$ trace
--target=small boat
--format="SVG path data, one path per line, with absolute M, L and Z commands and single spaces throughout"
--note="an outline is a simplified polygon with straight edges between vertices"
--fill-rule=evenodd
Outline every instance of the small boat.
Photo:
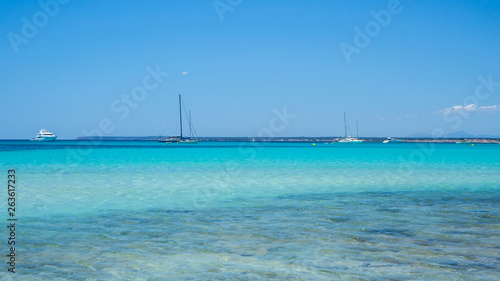
M 470 141 L 465 139 L 460 139 L 455 143 L 460 144 L 471 144 L 474 143 Z
M 197 144 L 198 140 L 197 139 L 192 137 L 193 133 L 192 125 L 191 120 L 191 112 L 189 112 L 189 117 L 188 121 L 190 130 L 190 136 L 188 137 L 183 137 L 182 124 L 182 104 L 181 95 L 179 95 L 179 111 L 180 131 L 180 135 L 178 136 L 171 136 L 164 139 L 160 137 L 158 141 L 164 143 L 169 143 L 174 144 L 172 143 L 181 144 Z
M 363 143 L 364 141 L 354 137 L 346 137 L 341 139 L 337 142 L 340 143 Z
M 339 139 L 338 142 L 339 143 L 349 143 L 351 144 L 362 143 L 365 141 L 358 139 L 358 136 L 356 137 L 347 136 L 348 125 L 346 119 L 346 115 L 344 111 L 344 120 L 345 130 L 345 134 L 344 138 Z M 357 135 L 359 135 L 358 124 L 357 119 L 356 121 Z
M 394 139 L 390 138 L 392 137 L 388 137 L 388 139 L 384 140 L 383 143 L 402 143 L 403 141 L 404 140 Z
M 161 138 L 157 141 L 159 142 L 164 143 L 178 143 L 180 140 L 179 136 L 170 136 L 166 138 Z
M 35 138 L 31 139 L 31 141 L 42 142 L 51 142 L 56 140 L 57 136 L 52 133 L 44 128 L 39 131 Z

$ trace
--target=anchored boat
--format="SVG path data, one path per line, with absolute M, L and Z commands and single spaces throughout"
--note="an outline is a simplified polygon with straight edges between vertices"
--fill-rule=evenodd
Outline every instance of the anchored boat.
M 188 120 L 190 133 L 189 137 L 183 137 L 182 115 L 182 102 L 181 95 L 179 95 L 179 116 L 180 128 L 180 132 L 179 136 L 171 136 L 164 139 L 160 138 L 158 141 L 163 143 L 167 143 L 188 144 L 197 144 L 198 142 L 196 138 L 193 138 L 193 132 L 191 118 L 191 112 L 189 112 L 189 116 Z
M 402 143 L 403 141 L 404 140 L 394 139 L 390 138 L 392 137 L 388 137 L 388 139 L 384 140 L 383 143 Z
M 31 141 L 44 142 L 51 142 L 56 140 L 57 136 L 52 133 L 44 128 L 39 131 L 35 138 L 31 139 Z
M 339 139 L 338 142 L 341 143 L 351 143 L 353 144 L 358 143 L 362 143 L 365 141 L 358 139 L 358 137 L 359 134 L 358 123 L 356 119 L 357 137 L 347 136 L 348 126 L 346 117 L 346 113 L 344 111 L 344 120 L 345 130 L 345 134 L 344 138 Z

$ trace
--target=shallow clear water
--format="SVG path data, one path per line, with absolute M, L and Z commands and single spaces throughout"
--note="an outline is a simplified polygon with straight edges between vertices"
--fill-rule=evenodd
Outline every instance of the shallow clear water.
M 249 280 L 262 279 L 313 280 L 396 280 L 407 279 L 430 280 L 443 279 L 495 280 L 500 277 L 500 145 L 412 144 L 359 144 L 355 145 L 296 143 L 205 143 L 183 146 L 146 142 L 105 142 L 88 146 L 80 142 L 31 143 L 2 141 L 0 145 L 0 170 L 7 176 L 7 169 L 15 168 L 18 176 L 17 280 L 49 279 L 130 280 Z M 14 280 L 5 267 L 0 277 Z M 7 208 L 7 198 L 4 192 L 0 202 Z M 6 239 L 2 239 L 2 247 L 7 251 Z

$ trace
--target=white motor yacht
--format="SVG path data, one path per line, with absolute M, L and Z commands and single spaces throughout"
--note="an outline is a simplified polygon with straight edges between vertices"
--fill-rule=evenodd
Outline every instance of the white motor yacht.
M 44 142 L 48 142 L 55 141 L 57 137 L 56 135 L 49 131 L 44 128 L 39 131 L 35 138 L 31 139 L 31 141 Z
M 383 143 L 399 143 L 403 142 L 403 140 L 395 139 L 390 138 L 392 137 L 388 137 L 388 139 L 384 140 Z

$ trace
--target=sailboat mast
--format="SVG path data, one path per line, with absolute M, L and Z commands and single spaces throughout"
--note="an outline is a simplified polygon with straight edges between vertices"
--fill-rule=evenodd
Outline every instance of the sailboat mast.
M 180 124 L 180 137 L 182 140 L 182 118 L 181 103 L 181 95 L 179 95 L 179 108 Z
M 191 121 L 192 123 L 191 114 L 191 110 L 189 110 L 189 122 L 190 132 L 190 136 L 189 136 L 191 139 L 192 135 L 192 126 Z
M 345 138 L 347 138 L 347 127 L 346 118 L 346 114 L 344 111 L 344 118 L 345 132 Z
M 356 136 L 358 139 L 359 135 L 358 121 L 358 120 L 357 118 L 356 120 L 356 124 L 357 132 L 357 136 Z

